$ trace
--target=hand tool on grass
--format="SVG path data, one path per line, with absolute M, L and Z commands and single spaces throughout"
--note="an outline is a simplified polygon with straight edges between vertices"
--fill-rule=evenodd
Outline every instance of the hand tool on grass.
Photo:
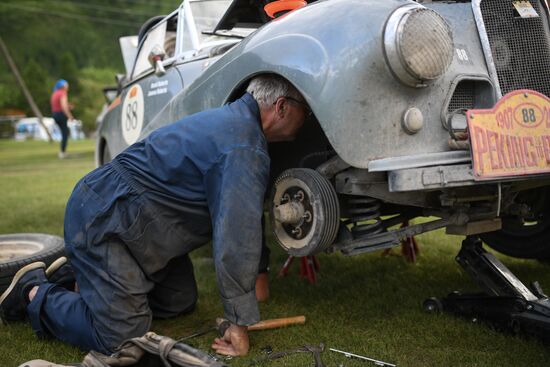
M 347 357 L 350 358 L 355 358 L 367 361 L 373 362 L 375 365 L 383 367 L 396 367 L 396 365 L 367 357 L 347 352 L 343 351 L 333 348 L 329 348 L 329 350 L 335 352 L 343 354 Z
M 304 315 L 292 317 L 273 319 L 263 320 L 255 324 L 248 326 L 248 331 L 263 330 L 279 328 L 291 325 L 300 324 L 304 324 L 306 319 Z M 216 325 L 214 326 L 179 339 L 179 341 L 184 341 L 196 337 L 201 336 L 214 331 L 218 332 L 220 336 L 223 336 L 231 324 L 228 320 L 221 318 L 216 318 Z

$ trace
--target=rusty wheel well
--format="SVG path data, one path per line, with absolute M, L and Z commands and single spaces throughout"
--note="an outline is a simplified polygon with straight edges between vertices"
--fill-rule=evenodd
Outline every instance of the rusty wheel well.
M 268 148 L 271 161 L 271 177 L 274 178 L 286 169 L 299 167 L 306 168 L 314 168 L 332 156 L 333 149 L 325 135 L 316 117 L 312 115 L 306 122 L 294 141 L 287 142 L 269 143 Z M 295 84 L 282 75 L 276 73 L 267 72 L 251 75 L 236 86 L 227 98 L 226 103 L 234 101 L 242 96 L 245 92 L 250 80 L 257 76 L 266 74 L 275 75 L 283 78 L 299 90 Z

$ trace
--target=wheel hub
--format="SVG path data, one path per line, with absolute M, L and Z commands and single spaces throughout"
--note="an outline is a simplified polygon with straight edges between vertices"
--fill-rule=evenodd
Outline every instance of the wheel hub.
M 275 219 L 282 223 L 284 231 L 291 237 L 297 240 L 301 239 L 307 236 L 311 230 L 314 217 L 313 210 L 309 196 L 299 187 L 294 186 L 286 189 L 281 198 L 279 205 L 276 205 L 274 211 Z

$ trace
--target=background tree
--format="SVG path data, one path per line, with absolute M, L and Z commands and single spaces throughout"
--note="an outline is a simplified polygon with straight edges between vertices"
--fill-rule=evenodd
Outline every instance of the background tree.
M 119 37 L 136 34 L 143 23 L 151 17 L 161 14 L 168 14 L 181 4 L 181 0 L 75 0 L 68 1 L 53 0 L 0 0 L 0 20 L 2 36 L 37 103 L 46 117 L 50 115 L 49 98 L 54 81 L 60 78 L 68 80 L 71 85 L 69 101 L 75 104 L 75 116 L 82 120 L 86 133 L 91 134 L 95 129 L 95 118 L 105 102 L 101 88 L 114 84 L 114 75 L 124 70 L 118 42 Z M 0 59 L 0 109 L 16 108 L 27 111 L 28 115 L 32 116 L 26 101 L 15 86 L 15 81 L 4 61 Z
M 45 69 L 38 64 L 34 59 L 30 59 L 24 66 L 21 71 L 21 75 L 25 82 L 37 105 L 44 116 L 48 116 L 51 114 L 49 101 L 52 88 L 54 82 Z M 18 106 L 31 116 L 33 115 L 32 111 L 21 91 L 13 83 L 13 89 L 17 88 L 18 98 Z
M 70 86 L 70 92 L 73 94 L 78 94 L 80 91 L 79 75 L 79 71 L 77 67 L 76 61 L 72 53 L 66 50 L 61 56 L 59 60 L 60 68 L 59 75 L 59 79 L 63 79 L 67 80 Z

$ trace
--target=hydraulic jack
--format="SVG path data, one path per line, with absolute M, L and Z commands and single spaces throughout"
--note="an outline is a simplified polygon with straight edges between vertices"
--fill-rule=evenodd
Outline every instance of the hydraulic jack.
M 550 301 L 537 282 L 533 282 L 530 290 L 501 262 L 494 256 L 483 249 L 481 240 L 475 236 L 468 236 L 464 240 L 456 260 L 464 269 L 480 286 L 484 292 L 475 294 L 462 294 L 454 292 L 441 299 L 431 298 L 424 301 L 424 309 L 431 312 L 443 310 L 468 317 L 475 321 L 480 320 L 485 321 L 500 330 L 505 330 L 517 333 L 528 334 L 542 339 L 546 342 L 550 341 Z

